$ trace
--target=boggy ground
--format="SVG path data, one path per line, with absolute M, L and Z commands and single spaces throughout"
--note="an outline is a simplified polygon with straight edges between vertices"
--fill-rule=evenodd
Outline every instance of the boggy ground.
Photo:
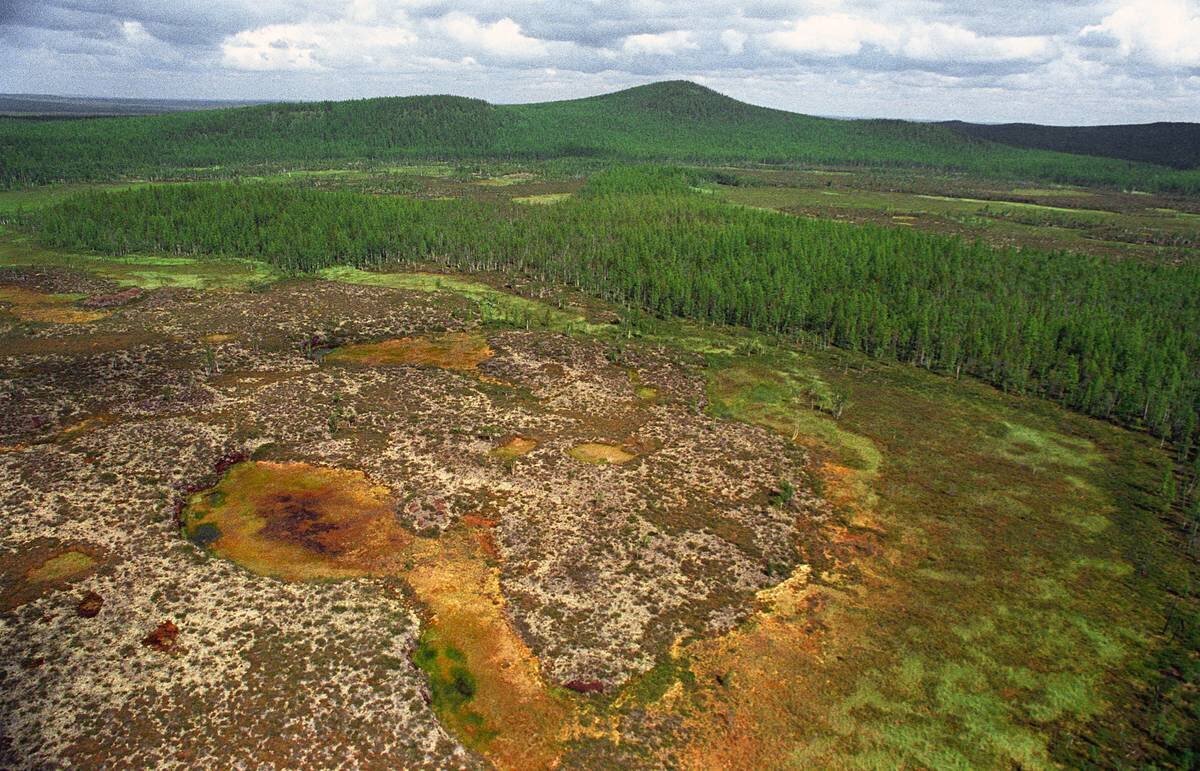
M 1194 757 L 1197 661 L 1196 562 L 1169 523 L 1160 492 L 1172 459 L 1149 438 L 972 383 L 724 329 L 645 320 L 613 324 L 613 312 L 551 288 L 517 284 L 518 298 L 490 278 L 327 271 L 328 280 L 261 285 L 270 274 L 252 263 L 77 258 L 1 239 L 0 288 L 0 485 L 0 757 L 7 766 L 140 765 L 311 767 L 645 767 L 1048 768 L 1098 765 L 1187 768 Z
M 829 554 L 831 508 L 811 492 L 806 449 L 763 427 L 709 416 L 703 357 L 649 342 L 621 346 L 555 331 L 481 328 L 473 302 L 457 295 L 319 281 L 295 281 L 252 293 L 163 288 L 140 293 L 59 267 L 0 270 L 5 303 L 0 318 L 0 655 L 2 676 L 0 758 L 14 765 L 272 764 L 282 766 L 546 766 L 558 761 L 565 745 L 616 731 L 599 706 L 640 684 L 680 641 L 730 633 L 755 608 L 754 597 Z M 29 306 L 57 309 L 51 316 L 22 313 Z

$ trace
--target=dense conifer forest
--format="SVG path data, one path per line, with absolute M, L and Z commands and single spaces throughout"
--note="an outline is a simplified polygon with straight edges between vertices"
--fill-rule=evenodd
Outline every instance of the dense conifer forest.
M 464 201 L 429 201 L 249 184 L 198 184 L 154 187 L 118 193 L 87 192 L 30 216 L 28 222 L 49 245 L 122 254 L 143 251 L 258 258 L 297 274 L 343 263 L 363 267 L 419 261 L 464 270 L 512 271 L 578 287 L 605 299 L 641 307 L 660 315 L 731 324 L 851 349 L 955 375 L 971 374 L 1006 390 L 1041 395 L 1093 415 L 1148 429 L 1189 449 L 1195 441 L 1200 400 L 1200 268 L 1027 250 L 1008 250 L 895 228 L 850 225 L 735 207 L 698 192 L 693 171 L 633 168 L 598 174 L 575 199 L 547 207 L 500 207 Z
M 233 109 L 141 117 L 64 121 L 0 120 L 0 186 L 14 186 L 66 180 L 96 180 L 135 176 L 163 177 L 265 163 L 315 165 L 351 161 L 384 162 L 411 159 L 588 159 L 709 163 L 929 167 L 1006 179 L 1029 179 L 1189 194 L 1200 191 L 1200 172 L 1125 160 L 1014 147 L 982 139 L 946 125 L 880 120 L 838 120 L 812 117 L 744 104 L 690 82 L 659 83 L 588 99 L 523 105 L 493 105 L 477 100 L 445 96 L 371 99 L 359 101 L 264 105 Z M 1079 149 L 1072 144 L 1052 149 Z M 1147 156 L 1146 161 L 1171 161 Z
M 1180 169 L 1194 169 L 1200 166 L 1200 124 L 1167 122 L 1139 125 L 1091 126 L 1047 126 L 1032 124 L 1005 124 L 995 125 L 953 122 L 945 124 L 965 136 L 1020 147 L 1033 148 L 1074 154 L 1100 156 L 1162 165 Z

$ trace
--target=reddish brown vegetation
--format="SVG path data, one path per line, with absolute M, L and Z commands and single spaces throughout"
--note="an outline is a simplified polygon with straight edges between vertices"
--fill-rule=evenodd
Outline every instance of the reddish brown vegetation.
M 568 689 L 579 693 L 586 694 L 600 693 L 604 691 L 604 683 L 593 679 L 575 679 L 564 683 L 564 687 Z
M 93 295 L 83 300 L 79 303 L 82 307 L 93 309 L 104 309 L 122 306 L 139 298 L 144 294 L 143 289 L 136 287 L 131 287 L 124 290 L 112 293 Z
M 175 653 L 179 648 L 178 638 L 179 634 L 179 629 L 172 621 L 168 620 L 161 623 L 141 641 L 143 645 L 165 653 Z
M 104 603 L 103 597 L 94 591 L 87 591 L 76 607 L 77 614 L 81 617 L 86 618 L 92 618 L 98 615 Z

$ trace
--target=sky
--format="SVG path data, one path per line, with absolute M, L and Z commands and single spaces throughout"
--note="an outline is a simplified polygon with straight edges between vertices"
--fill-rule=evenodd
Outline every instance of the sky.
M 592 95 L 659 80 L 689 79 L 754 104 L 819 115 L 1067 124 L 1131 123 L 1161 120 L 1200 121 L 1200 0 L 639 0 L 82 0 L 0 0 L 0 92 L 151 98 L 299 100 L 444 93 L 478 97 L 497 103 L 543 101 Z

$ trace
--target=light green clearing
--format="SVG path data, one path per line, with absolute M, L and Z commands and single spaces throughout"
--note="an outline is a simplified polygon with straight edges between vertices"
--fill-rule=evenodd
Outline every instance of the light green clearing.
M 573 333 L 578 332 L 594 333 L 609 326 L 590 323 L 581 315 L 555 309 L 546 304 L 500 291 L 480 282 L 473 282 L 437 274 L 419 272 L 407 273 L 381 273 L 365 271 L 351 267 L 340 266 L 324 269 L 317 274 L 322 279 L 360 285 L 377 286 L 420 292 L 447 292 L 466 298 L 476 304 L 485 323 L 500 323 Z
M 1003 208 L 1010 207 L 1020 209 L 1033 209 L 1107 217 L 1112 216 L 1110 212 L 1088 209 L 1059 207 L 1022 202 L 1000 201 L 984 199 L 966 198 L 920 194 L 915 197 L 931 200 L 972 203 L 985 205 L 990 207 L 995 206 Z
M 536 205 L 548 205 L 557 203 L 572 198 L 572 193 L 555 193 L 518 197 L 514 197 L 512 200 L 517 203 Z
M 854 172 L 825 170 L 819 169 L 808 169 L 803 171 L 803 173 L 821 176 L 852 176 Z
M 514 173 L 496 177 L 492 177 L 475 181 L 475 184 L 483 186 L 496 186 L 501 187 L 521 184 L 533 181 L 537 177 L 529 173 Z
M 1183 219 L 1200 219 L 1200 214 L 1188 212 L 1184 212 L 1179 210 L 1168 208 L 1153 208 L 1152 211 L 1158 212 L 1170 216 Z
M 446 164 L 427 164 L 425 165 L 404 165 L 383 167 L 382 171 L 393 174 L 443 178 L 448 177 L 454 174 L 455 170 L 453 166 Z
M 1094 193 L 1088 191 L 1075 188 L 1026 188 L 1024 189 L 1014 189 L 1008 194 L 1013 195 L 1035 197 L 1094 197 Z
M 1028 426 L 1004 422 L 1007 432 L 1004 438 L 1005 445 L 1000 452 L 1011 458 L 1044 467 L 1054 465 L 1081 468 L 1086 468 L 1103 461 L 1103 456 L 1099 454 L 1091 443 L 1085 440 L 1060 434 L 1041 431 Z
M 84 270 L 97 276 L 112 280 L 124 286 L 135 286 L 145 289 L 168 287 L 196 289 L 241 290 L 278 281 L 283 275 L 266 263 L 242 259 L 223 259 L 133 255 L 119 257 L 58 252 L 39 248 L 26 238 L 6 236 L 0 239 L 0 266 L 48 266 Z

